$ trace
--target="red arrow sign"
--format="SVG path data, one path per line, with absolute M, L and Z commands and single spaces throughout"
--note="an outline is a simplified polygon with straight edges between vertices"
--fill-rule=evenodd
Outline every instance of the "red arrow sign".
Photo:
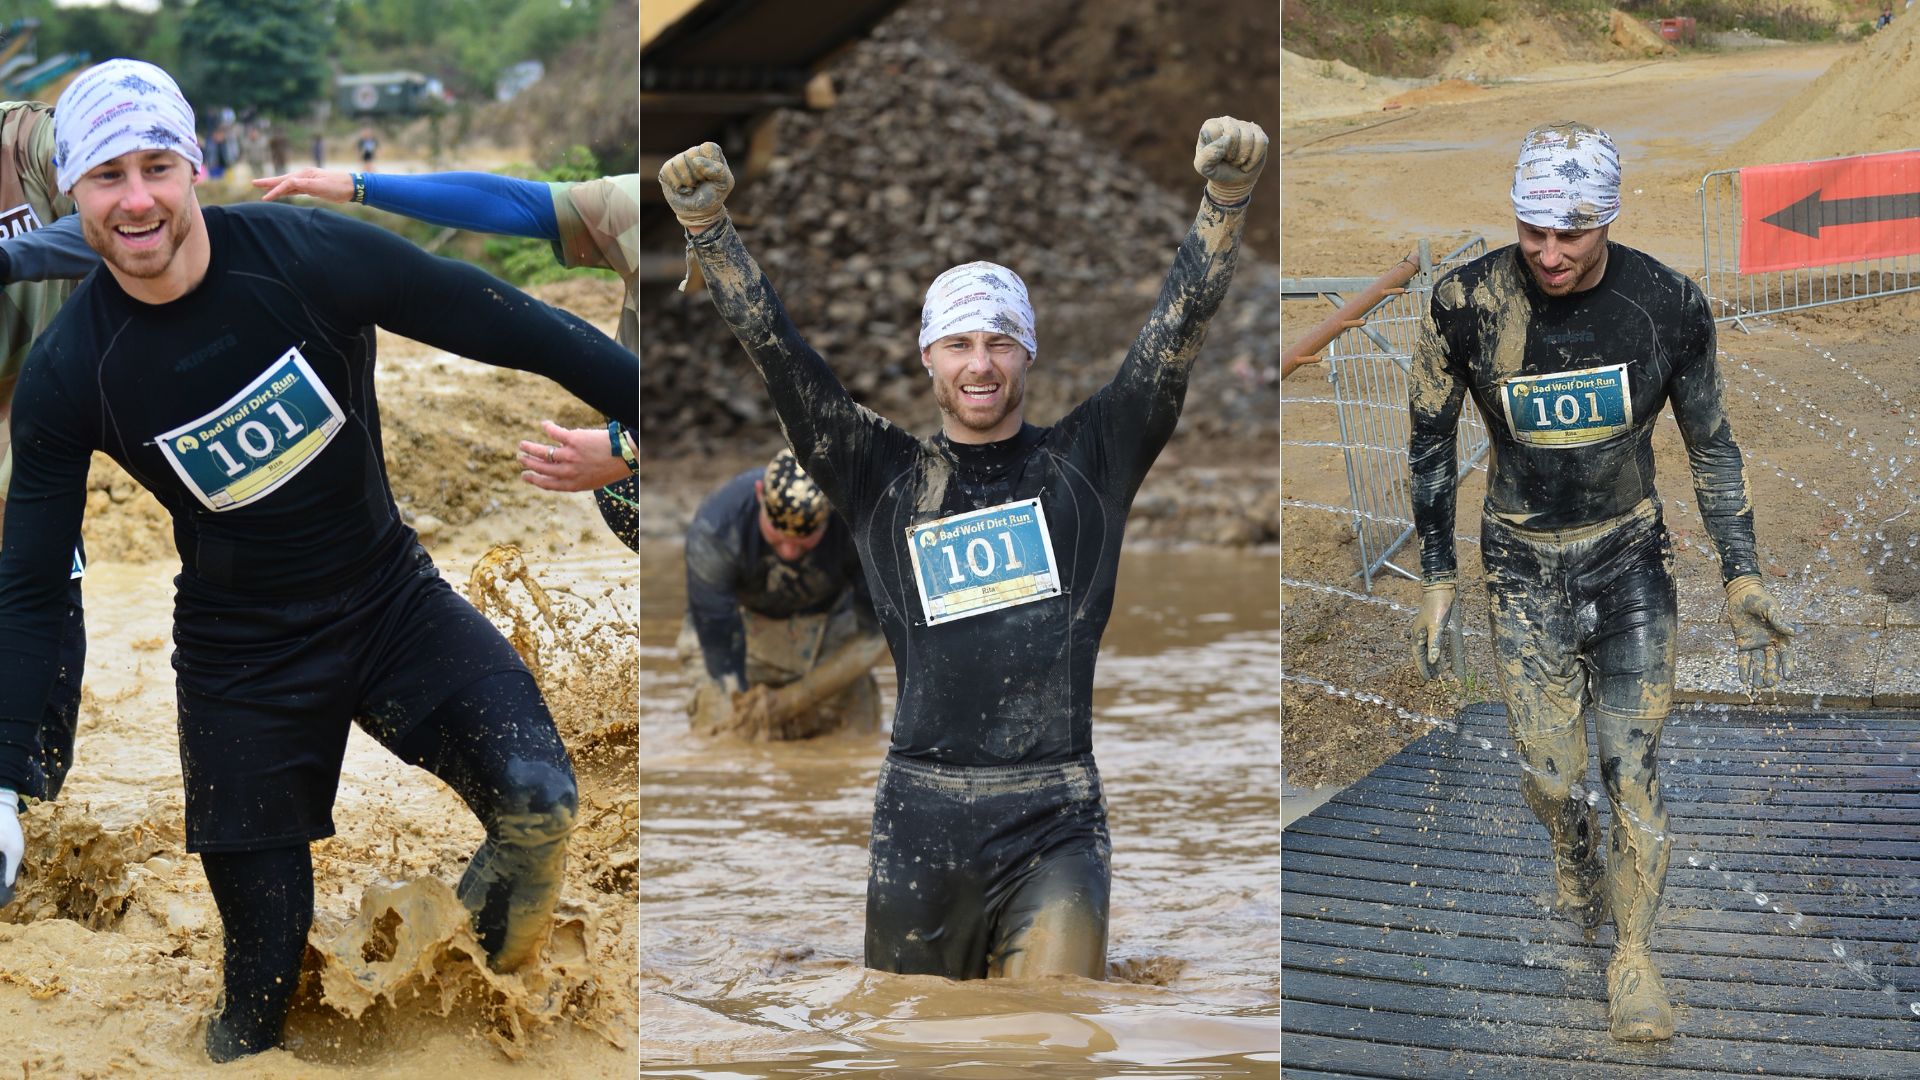
M 1920 152 L 1905 151 L 1817 161 L 1750 167 L 1740 170 L 1740 273 L 1755 273 L 1794 269 L 1920 253 Z

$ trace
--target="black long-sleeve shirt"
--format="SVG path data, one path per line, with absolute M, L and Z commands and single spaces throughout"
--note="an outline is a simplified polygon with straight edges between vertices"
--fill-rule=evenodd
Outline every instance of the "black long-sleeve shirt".
M 203 281 L 176 301 L 155 305 L 134 300 L 103 270 L 84 281 L 30 354 L 14 403 L 14 471 L 0 554 L 0 786 L 22 778 L 57 659 L 55 645 L 71 555 L 83 516 L 89 458 L 96 449 L 112 457 L 169 511 L 183 570 L 177 582 L 176 616 L 269 600 L 325 595 L 410 549 L 412 535 L 398 515 L 384 469 L 374 385 L 374 325 L 491 364 L 545 374 L 623 424 L 637 423 L 637 357 L 582 321 L 533 299 L 474 267 L 429 255 L 383 230 L 328 212 L 266 204 L 204 208 L 212 258 Z
M 853 592 L 856 615 L 871 624 L 871 605 L 850 531 L 839 514 L 828 515 L 825 536 L 793 563 L 782 560 L 760 530 L 761 505 L 753 485 L 764 473 L 761 469 L 743 471 L 704 500 L 687 530 L 685 554 L 689 612 L 710 678 L 718 681 L 733 675 L 745 688 L 746 644 L 741 609 L 774 618 L 832 611 L 844 593 Z
M 1091 752 L 1091 701 L 1098 644 L 1110 613 L 1126 516 L 1141 480 L 1176 426 L 1192 361 L 1232 278 L 1244 213 L 1205 201 L 1178 252 L 1155 307 L 1113 380 L 1050 428 L 1028 424 L 1006 441 L 980 445 L 954 443 L 942 435 L 922 440 L 855 403 L 821 357 L 802 341 L 771 287 L 727 220 L 690 240 L 716 304 L 762 374 L 790 444 L 804 467 L 851 523 L 879 620 L 901 678 L 892 749 L 903 756 L 966 765 L 1051 762 Z M 909 541 L 911 528 L 956 514 L 1036 498 L 1043 512 L 1061 594 L 950 621 L 930 621 L 907 544 L 942 542 L 926 532 Z M 977 537 L 990 548 L 965 550 L 966 561 L 992 566 L 1003 538 L 988 530 Z M 961 548 L 952 548 L 954 576 L 961 576 Z
M 1700 512 L 1727 579 L 1757 572 L 1751 498 L 1724 405 L 1715 349 L 1715 326 L 1704 295 L 1694 282 L 1635 249 L 1609 242 L 1603 279 L 1589 290 L 1555 298 L 1540 291 L 1516 246 L 1503 247 L 1451 272 L 1438 282 L 1414 353 L 1410 379 L 1410 460 L 1414 522 L 1420 537 L 1423 581 L 1451 580 L 1455 574 L 1456 425 L 1463 398 L 1471 393 L 1492 441 L 1491 464 L 1485 511 L 1526 529 L 1557 530 L 1598 524 L 1620 516 L 1644 500 L 1656 498 L 1651 432 L 1663 406 L 1671 403 L 1687 452 Z

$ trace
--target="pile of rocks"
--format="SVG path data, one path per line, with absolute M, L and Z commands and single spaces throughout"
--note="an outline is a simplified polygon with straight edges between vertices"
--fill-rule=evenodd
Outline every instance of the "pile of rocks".
M 927 283 L 949 266 L 981 258 L 1004 263 L 1026 279 L 1036 308 L 1040 349 L 1028 388 L 1029 420 L 1050 423 L 1110 379 L 1145 319 L 1201 198 L 1202 181 L 1176 196 L 963 56 L 910 8 L 887 20 L 833 70 L 839 101 L 825 113 L 784 112 L 775 119 L 777 153 L 768 171 L 730 201 L 730 212 L 801 332 L 863 404 L 922 433 L 932 432 L 938 420 L 915 347 L 920 305 Z M 758 377 L 707 298 L 662 293 L 642 307 L 643 417 L 650 453 L 671 452 L 715 437 L 759 440 L 778 433 Z M 1278 421 L 1279 283 L 1277 270 L 1244 250 L 1235 282 L 1207 337 L 1188 396 L 1181 433 L 1250 438 L 1272 436 Z

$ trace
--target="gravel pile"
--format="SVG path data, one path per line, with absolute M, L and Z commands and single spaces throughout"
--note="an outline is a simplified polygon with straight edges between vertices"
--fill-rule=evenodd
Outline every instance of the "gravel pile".
M 1036 309 L 1040 349 L 1028 386 L 1028 419 L 1048 424 L 1110 379 L 1148 313 L 1200 200 L 1203 183 L 1196 174 L 1187 193 L 1171 195 L 1118 155 L 1093 145 L 1046 106 L 1021 95 L 956 51 L 923 16 L 909 9 L 886 21 L 833 70 L 839 102 L 825 113 L 781 112 L 774 121 L 778 153 L 767 173 L 729 201 L 734 220 L 802 332 L 863 404 L 924 434 L 935 430 L 938 420 L 915 344 L 923 290 L 938 273 L 957 263 L 986 258 L 1010 266 L 1027 281 Z M 643 420 L 651 454 L 715 437 L 754 439 L 778 435 L 759 377 L 706 298 L 662 292 L 642 306 Z M 1234 285 L 1208 333 L 1187 401 L 1180 434 L 1241 438 L 1271 437 L 1278 424 L 1279 277 L 1244 248 Z M 1196 104 L 1194 130 L 1206 117 Z

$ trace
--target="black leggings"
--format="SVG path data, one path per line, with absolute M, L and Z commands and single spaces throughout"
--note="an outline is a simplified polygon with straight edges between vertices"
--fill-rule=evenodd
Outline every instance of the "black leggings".
M 463 874 L 457 893 L 473 914 L 476 931 L 496 970 L 510 970 L 531 959 L 557 899 L 567 842 L 577 811 L 577 797 L 569 757 L 530 674 L 523 671 L 498 673 L 478 681 L 438 708 L 395 748 L 402 760 L 432 772 L 456 791 L 485 826 L 487 835 Z M 225 931 L 224 1004 L 208 1030 L 208 1053 L 221 1062 L 277 1045 L 295 986 L 313 910 L 313 873 L 307 844 L 252 851 L 203 853 L 203 864 Z

